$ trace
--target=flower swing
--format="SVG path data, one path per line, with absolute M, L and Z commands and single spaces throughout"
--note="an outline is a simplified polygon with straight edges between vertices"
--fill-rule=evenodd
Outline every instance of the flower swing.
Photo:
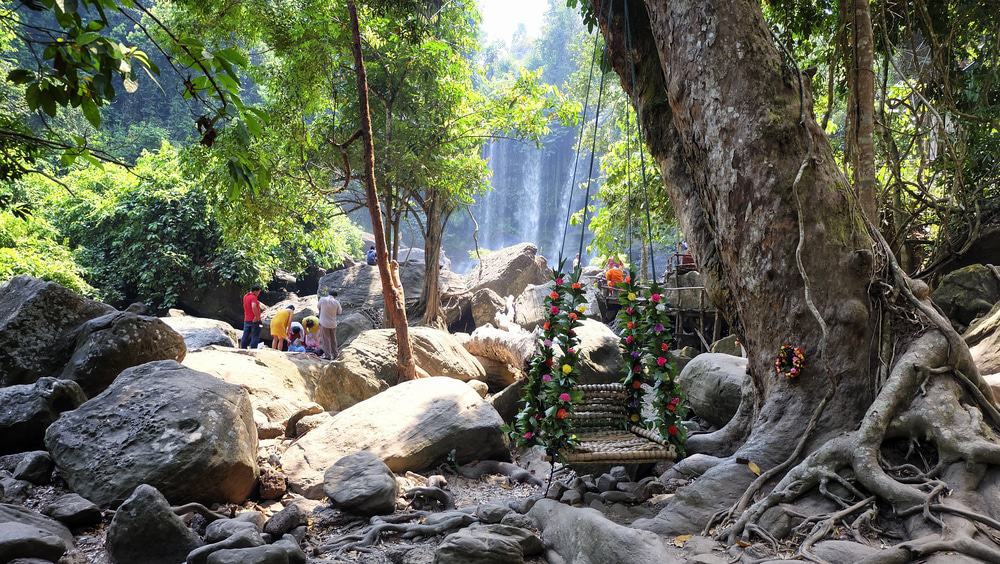
M 619 320 L 626 371 L 620 383 L 578 385 L 579 342 L 576 331 L 586 310 L 585 291 L 580 281 L 581 267 L 577 264 L 571 273 L 564 272 L 565 262 L 561 257 L 553 273 L 553 290 L 545 299 L 546 312 L 539 351 L 531 362 L 522 396 L 522 407 L 510 431 L 515 443 L 522 447 L 543 446 L 550 458 L 564 463 L 633 464 L 675 459 L 683 450 L 686 432 L 680 422 L 686 410 L 680 390 L 674 379 L 674 365 L 669 351 L 670 325 L 662 291 L 655 282 L 649 288 L 641 289 L 631 271 L 621 284 Z M 595 125 L 578 255 L 583 256 L 584 234 L 586 230 L 596 144 Z M 651 384 L 654 393 L 652 418 L 643 418 L 644 384 Z M 595 38 L 583 116 L 587 115 L 598 42 Z M 599 121 L 604 88 L 604 75 L 602 71 L 594 121 Z M 563 256 L 569 223 L 568 211 L 559 256 Z M 576 156 L 578 165 L 583 136 L 582 125 Z M 646 210 L 647 237 L 651 232 L 648 204 Z M 629 205 L 631 209 L 631 177 L 627 174 Z M 571 186 L 575 186 L 577 168 L 575 164 Z M 642 171 L 645 191 L 645 162 L 642 158 Z M 628 38 L 628 20 L 626 7 L 626 34 Z

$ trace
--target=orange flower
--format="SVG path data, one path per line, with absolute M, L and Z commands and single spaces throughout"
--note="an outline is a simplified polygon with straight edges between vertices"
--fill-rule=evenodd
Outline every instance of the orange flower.
M 576 313 L 575 312 L 571 312 L 570 314 L 569 312 L 569 319 L 574 321 L 577 320 L 578 317 Z
M 543 325 L 543 329 L 546 331 L 550 330 L 551 326 L 550 322 L 546 321 Z
M 571 285 L 572 289 L 577 290 L 581 289 L 581 285 L 579 282 L 575 282 Z
M 642 385 L 642 382 L 639 380 L 634 380 L 632 384 L 632 387 L 635 389 L 640 389 Z
M 629 329 L 633 329 L 635 327 L 635 323 L 631 321 L 630 320 L 627 324 L 627 328 Z
M 559 296 L 558 292 L 554 291 L 552 291 L 549 295 L 550 298 L 554 300 L 558 299 L 560 297 Z
M 561 420 L 566 418 L 568 415 L 567 409 L 561 408 L 556 412 L 556 418 Z

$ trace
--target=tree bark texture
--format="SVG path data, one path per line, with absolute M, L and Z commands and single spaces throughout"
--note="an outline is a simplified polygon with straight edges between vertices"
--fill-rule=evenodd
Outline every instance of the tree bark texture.
M 609 49 L 610 63 L 640 114 L 646 142 L 660 169 L 682 228 L 696 248 L 700 266 L 719 287 L 712 290 L 713 299 L 734 310 L 742 325 L 736 330 L 749 355 L 748 377 L 739 413 L 721 431 L 689 439 L 690 456 L 675 467 L 678 473 L 701 476 L 692 485 L 681 489 L 656 519 L 638 521 L 635 525 L 664 534 L 694 533 L 727 507 L 739 517 L 770 477 L 786 476 L 774 489 L 779 492 L 753 505 L 747 517 L 798 497 L 781 488 L 807 490 L 819 481 L 817 468 L 840 470 L 852 464 L 863 485 L 896 503 L 903 499 L 875 460 L 893 416 L 907 409 L 919 370 L 942 363 L 975 374 L 964 345 L 953 331 L 942 336 L 926 327 L 941 321 L 926 299 L 926 287 L 905 279 L 873 224 L 878 218 L 862 213 L 862 202 L 834 160 L 832 148 L 813 116 L 810 96 L 794 63 L 779 50 L 755 0 L 590 0 Z M 783 343 L 804 348 L 807 367 L 797 379 L 775 374 L 774 359 Z M 883 288 L 891 284 L 911 301 L 892 307 L 904 319 L 891 328 Z M 766 477 L 758 479 L 746 462 L 764 468 Z M 976 372 L 970 395 L 984 387 Z M 912 346 L 929 350 L 901 355 Z M 923 325 L 908 321 L 924 314 Z
M 429 194 L 426 200 L 424 234 L 425 268 L 425 274 L 421 299 L 424 313 L 424 324 L 431 327 L 445 328 L 440 305 L 440 256 L 443 239 L 443 232 L 447 222 L 447 217 L 443 212 L 440 198 L 435 194 Z
M 382 224 L 381 210 L 376 187 L 374 163 L 374 149 L 368 95 L 367 79 L 361 47 L 360 31 L 357 10 L 354 0 L 347 0 L 351 21 L 352 47 L 356 68 L 362 133 L 364 144 L 366 197 L 372 224 L 376 248 L 378 266 L 387 313 L 395 328 L 397 340 L 397 370 L 400 382 L 416 378 L 417 372 L 408 333 L 408 326 L 403 289 L 398 282 L 398 276 L 394 277 L 389 263 L 385 235 Z M 393 263 L 392 268 L 398 267 Z
M 874 37 L 868 0 L 841 0 L 841 17 L 846 19 L 844 28 L 848 45 L 845 54 L 849 92 L 846 131 L 846 154 L 852 170 L 855 189 L 864 211 L 872 222 L 878 224 L 877 203 L 873 137 L 874 133 L 875 74 L 874 67 Z

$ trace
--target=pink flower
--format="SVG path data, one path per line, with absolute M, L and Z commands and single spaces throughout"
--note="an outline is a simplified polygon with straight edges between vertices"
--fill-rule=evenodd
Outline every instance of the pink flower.
M 651 295 L 651 300 L 655 303 L 659 303 L 661 299 L 661 295 L 657 293 L 655 293 Z
M 554 314 L 558 314 L 559 310 L 558 306 L 553 305 L 550 309 L 551 314 L 556 315 Z
M 568 348 L 567 352 L 570 354 L 574 354 L 576 352 L 575 349 L 571 347 L 572 348 Z
M 552 345 L 552 341 L 549 339 L 547 339 L 543 341 L 543 344 L 548 347 L 551 347 Z
M 634 313 L 634 309 L 632 307 L 628 307 L 626 310 L 626 311 L 628 315 L 632 315 Z
M 634 340 L 634 336 L 630 335 L 629 334 L 626 338 L 626 343 L 631 344 Z
M 552 378 L 551 374 L 546 374 L 542 376 L 542 381 L 545 382 L 549 382 L 553 379 Z
M 667 363 L 667 359 L 664 357 L 659 357 L 658 356 L 657 361 L 658 366 L 663 367 Z
M 562 285 L 563 283 L 563 278 L 560 277 L 555 279 L 555 284 L 558 285 Z
M 636 365 L 635 367 L 634 365 L 633 372 L 636 373 L 640 373 L 642 370 L 641 365 Z
M 568 402 L 572 399 L 568 393 L 563 393 L 559 395 L 559 400 L 563 402 Z
M 523 436 L 525 440 L 529 440 L 533 437 L 533 433 L 529 431 L 530 432 L 526 432 Z

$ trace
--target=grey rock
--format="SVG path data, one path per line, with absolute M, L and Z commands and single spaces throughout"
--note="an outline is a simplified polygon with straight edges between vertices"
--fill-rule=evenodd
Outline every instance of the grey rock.
M 689 362 L 679 374 L 677 381 L 692 409 L 696 414 L 713 424 L 720 427 L 726 424 L 736 412 L 741 400 L 741 385 L 746 376 L 748 359 L 720 353 L 706 353 L 698 356 Z
M 580 360 L 577 366 L 579 371 L 578 382 L 582 384 L 597 384 L 618 382 L 621 378 L 623 362 L 619 346 L 620 339 L 607 325 L 595 319 L 584 319 L 576 331 L 579 342 L 578 349 Z
M 145 484 L 139 486 L 118 509 L 107 531 L 106 547 L 113 562 L 121 564 L 141 563 L 148 564 L 176 564 L 185 560 L 188 553 L 202 545 L 201 539 L 184 525 L 182 520 L 171 511 L 169 503 L 154 487 Z
M 499 524 L 526 529 L 532 529 L 536 527 L 533 521 L 525 515 L 512 511 L 504 516 L 501 520 Z
M 559 500 L 568 488 L 568 486 L 563 482 L 555 482 L 549 487 L 548 491 L 544 496 L 549 499 Z
M 71 493 L 60 496 L 43 507 L 42 512 L 70 527 L 78 527 L 94 525 L 101 522 L 102 518 L 101 510 L 97 505 L 75 493 Z
M 597 489 L 602 492 L 606 492 L 615 490 L 617 486 L 618 480 L 614 477 L 607 473 L 605 473 L 598 477 L 597 482 Z
M 507 504 L 512 510 L 519 514 L 526 514 L 541 497 L 539 494 L 535 494 L 526 498 L 511 501 Z
M 0 562 L 8 562 L 19 558 L 26 559 L 41 559 L 54 562 L 73 547 L 73 535 L 67 528 L 58 522 L 26 508 L 14 505 L 0 504 Z
M 560 501 L 565 504 L 572 505 L 581 505 L 583 502 L 583 495 L 579 491 L 570 489 L 572 490 L 568 490 L 561 496 Z
M 497 534 L 488 530 L 470 527 L 447 536 L 437 549 L 435 555 L 435 564 L 519 564 L 524 562 L 524 556 L 522 548 L 517 539 L 501 534 Z
M 17 276 L 0 286 L 0 387 L 32 383 L 45 376 L 51 376 L 68 361 L 73 353 L 75 343 L 69 336 L 77 327 L 89 320 L 116 311 L 112 307 L 83 297 L 54 282 L 48 282 L 29 276 Z
M 127 312 L 114 312 L 86 321 L 66 337 L 75 341 L 75 350 L 63 369 L 60 378 L 77 382 L 89 397 L 93 397 L 107 388 L 123 370 L 149 362 L 161 360 L 182 361 L 187 351 L 183 337 L 158 318 L 138 315 Z
M 38 449 L 44 446 L 45 431 L 59 416 L 62 412 L 75 409 L 86 401 L 86 395 L 77 383 L 48 377 L 42 377 L 32 384 L 16 385 L 0 388 L 0 403 L 3 407 L 0 411 L 0 453 L 7 453 Z
M 126 370 L 107 390 L 61 418 L 46 432 L 46 446 L 72 489 L 100 505 L 108 505 L 124 499 L 140 484 L 151 484 L 170 500 L 180 503 L 195 501 L 243 502 L 254 488 L 258 473 L 256 460 L 257 436 L 247 392 L 241 388 L 185 367 L 173 361 L 159 361 Z
M 212 346 L 234 347 L 238 346 L 241 333 L 230 324 L 219 320 L 188 316 L 183 314 L 178 316 L 170 316 L 159 318 L 168 326 L 182 336 L 188 351 L 199 349 Z
M 480 522 L 490 524 L 500 523 L 505 516 L 513 511 L 507 504 L 497 502 L 480 504 L 477 508 L 476 515 Z
M 655 534 L 616 524 L 594 509 L 578 509 L 549 500 L 540 500 L 528 514 L 542 532 L 541 537 L 546 548 L 556 553 L 566 562 L 578 562 L 578 555 L 586 555 L 588 562 L 616 564 L 655 562 L 676 562 L 677 558 L 666 546 L 665 541 Z
M 12 477 L 0 474 L 0 501 L 8 503 L 23 503 L 27 498 L 31 490 L 31 483 L 24 480 L 19 480 Z
M 621 482 L 629 481 L 630 477 L 625 467 L 623 466 L 615 466 L 608 471 L 608 475 L 614 478 L 616 481 Z
M 847 563 L 860 561 L 872 556 L 880 549 L 854 542 L 841 540 L 826 540 L 817 543 L 813 548 L 814 554 L 825 561 L 832 562 L 842 562 Z
M 186 564 L 205 564 L 212 554 L 224 550 L 253 548 L 262 546 L 266 544 L 264 539 L 258 530 L 250 523 L 243 522 L 241 527 L 233 530 L 232 534 L 195 549 L 189 553 L 186 559 Z
M 288 478 L 290 490 L 314 499 L 322 498 L 322 474 L 342 457 L 363 450 L 368 450 L 380 457 L 395 473 L 428 468 L 445 459 L 453 450 L 458 465 L 478 460 L 509 460 L 509 449 L 501 427 L 503 421 L 493 408 L 466 384 L 453 378 L 432 377 L 402 383 L 341 412 L 291 445 L 282 456 L 282 467 Z
M 47 451 L 32 451 L 25 454 L 13 471 L 13 478 L 27 481 L 37 485 L 41 485 L 49 483 L 53 469 L 53 462 L 51 457 Z
M 386 464 L 372 452 L 362 451 L 341 458 L 325 472 L 323 490 L 333 506 L 347 512 L 368 515 L 391 514 L 395 509 L 395 503 L 399 493 L 395 476 Z
M 549 274 L 548 265 L 544 258 L 537 254 L 537 247 L 529 243 L 523 243 L 495 251 L 483 257 L 479 265 L 475 266 L 465 277 L 465 284 L 473 294 L 484 287 L 490 289 L 500 296 L 519 296 L 529 284 L 543 284 L 548 280 Z
M 433 564 L 435 556 L 434 552 L 436 548 L 429 546 L 418 546 L 418 547 L 408 549 L 405 553 L 402 560 L 402 564 Z
M 320 426 L 333 418 L 333 415 L 328 412 L 322 412 L 317 414 L 304 416 L 295 423 L 295 436 L 300 437 L 304 435 L 308 432 Z
M 997 384 L 1000 379 L 1000 302 L 997 302 L 987 315 L 976 320 L 963 336 L 969 346 L 974 362 L 994 390 L 994 397 L 1000 398 L 997 391 Z
M 254 515 L 248 517 L 225 519 L 218 519 L 209 524 L 205 529 L 204 538 L 206 542 L 215 543 L 245 532 L 258 533 L 262 530 Z
M 973 264 L 954 271 L 944 276 L 931 296 L 934 302 L 952 322 L 959 331 L 963 331 L 977 317 L 987 313 L 996 302 L 1000 300 L 1000 282 L 988 265 Z
M 270 545 L 260 546 L 252 548 L 231 549 L 221 550 L 213 553 L 208 557 L 207 564 L 305 564 L 307 558 L 292 535 L 285 535 L 282 539 Z
M 272 516 L 264 525 L 263 531 L 275 538 L 279 538 L 291 532 L 308 521 L 308 517 L 299 504 L 291 504 Z
M 490 403 L 502 418 L 504 422 L 508 424 L 514 421 L 520 409 L 521 398 L 527 379 L 522 379 L 515 382 L 498 393 L 489 398 Z
M 636 496 L 626 492 L 617 491 L 611 490 L 613 491 L 607 491 L 600 494 L 601 499 L 606 503 L 619 503 L 634 504 L 638 502 Z
M 471 312 L 476 328 L 488 324 L 497 324 L 496 317 L 498 312 L 503 312 L 506 307 L 505 299 L 490 288 L 482 288 L 472 294 L 471 303 Z
M 712 343 L 709 352 L 716 353 L 726 354 L 739 357 L 743 356 L 742 348 L 736 335 L 730 335 Z
M 489 386 L 485 382 L 478 380 L 469 380 L 467 383 L 471 388 L 477 392 L 480 396 L 484 398 L 488 395 L 489 391 Z

